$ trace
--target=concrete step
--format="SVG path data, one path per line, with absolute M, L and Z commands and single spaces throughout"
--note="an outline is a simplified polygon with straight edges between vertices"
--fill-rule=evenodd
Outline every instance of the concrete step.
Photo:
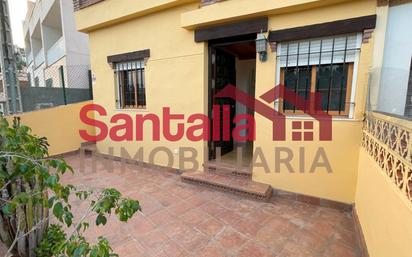
M 240 177 L 251 178 L 252 176 L 252 172 L 250 168 L 248 167 L 240 167 L 236 165 L 220 162 L 208 162 L 202 165 L 206 168 L 208 172 L 223 175 L 227 175 Z
M 202 186 L 204 186 L 218 190 L 231 193 L 236 194 L 247 197 L 260 200 L 269 200 L 272 195 L 272 189 L 270 185 L 265 184 L 253 181 L 249 178 L 232 176 L 228 176 L 206 172 L 196 171 L 198 172 L 191 172 L 183 173 L 181 176 L 182 181 Z

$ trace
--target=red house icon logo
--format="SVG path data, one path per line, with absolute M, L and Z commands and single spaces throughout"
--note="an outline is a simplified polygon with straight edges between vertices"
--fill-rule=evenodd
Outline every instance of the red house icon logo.
M 286 141 L 286 115 L 277 111 L 274 107 L 274 103 L 277 99 L 281 99 L 294 106 L 305 114 L 310 116 L 315 120 L 319 122 L 319 133 L 318 137 L 320 141 L 332 141 L 332 116 L 326 112 L 322 110 L 322 106 L 321 95 L 318 93 L 311 93 L 306 99 L 293 91 L 289 90 L 283 85 L 279 85 L 260 96 L 263 101 L 259 100 L 236 88 L 235 86 L 229 84 L 216 94 L 214 98 L 230 98 L 245 106 L 249 109 L 261 115 L 267 119 L 272 121 L 273 127 L 273 141 Z M 293 141 L 311 141 L 315 140 L 314 135 L 314 121 L 310 120 L 306 121 L 293 121 L 291 135 Z M 266 104 L 272 104 L 272 107 Z

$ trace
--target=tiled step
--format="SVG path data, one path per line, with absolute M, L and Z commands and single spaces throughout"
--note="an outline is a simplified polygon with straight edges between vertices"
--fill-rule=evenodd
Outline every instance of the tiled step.
M 206 168 L 207 167 L 207 172 L 223 175 L 228 175 L 242 177 L 250 178 L 252 177 L 252 173 L 249 167 L 240 167 L 235 165 L 219 162 L 209 162 L 202 165 Z
M 250 179 L 242 177 L 228 176 L 206 172 L 197 171 L 199 172 L 189 172 L 181 174 L 182 181 L 194 184 L 205 186 L 222 191 L 228 192 L 248 197 L 255 199 L 266 200 L 270 199 L 272 193 L 272 189 L 270 185 L 265 184 L 253 181 Z

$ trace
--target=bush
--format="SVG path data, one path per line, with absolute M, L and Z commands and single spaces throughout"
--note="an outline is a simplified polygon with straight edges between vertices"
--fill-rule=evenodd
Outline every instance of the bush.
M 82 234 L 90 227 L 88 223 L 83 220 L 92 213 L 97 213 L 96 225 L 106 225 L 108 215 L 115 213 L 121 222 L 127 222 L 141 208 L 137 200 L 122 197 L 121 193 L 113 188 L 104 189 L 100 192 L 93 192 L 89 190 L 79 190 L 73 185 L 65 185 L 60 182 L 60 177 L 67 172 L 73 172 L 72 168 L 62 159 L 49 158 L 47 138 L 32 135 L 30 127 L 22 126 L 18 118 L 14 119 L 11 127 L 5 118 L 0 117 L 0 239 L 9 249 L 9 254 L 22 257 L 31 257 L 36 255 L 40 257 L 55 256 L 79 256 L 102 257 L 117 256 L 113 252 L 107 240 L 99 236 L 97 243 L 93 245 L 86 241 Z M 73 194 L 82 201 L 89 201 L 89 208 L 76 224 L 73 223 L 74 218 L 68 196 Z M 50 217 L 55 217 L 60 225 L 49 225 Z M 68 235 L 64 234 L 62 225 L 66 227 L 65 231 L 71 231 Z

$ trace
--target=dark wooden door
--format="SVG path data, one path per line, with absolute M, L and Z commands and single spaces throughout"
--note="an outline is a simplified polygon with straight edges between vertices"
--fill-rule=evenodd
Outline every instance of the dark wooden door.
M 233 119 L 236 113 L 236 101 L 231 98 L 214 98 L 213 96 L 222 89 L 229 84 L 236 85 L 236 67 L 235 56 L 229 54 L 224 51 L 211 46 L 210 53 L 211 72 L 210 73 L 210 102 L 209 111 L 212 123 L 212 128 L 215 117 L 212 114 L 212 109 L 214 105 L 220 106 L 220 114 L 218 118 L 220 119 L 220 130 L 221 140 L 209 143 L 209 158 L 212 159 L 216 158 L 216 148 L 221 147 L 221 156 L 234 150 L 233 138 L 231 134 L 234 127 Z M 223 106 L 225 105 L 230 106 L 230 140 L 223 140 L 223 125 Z M 213 140 L 213 128 L 211 131 L 211 140 Z

